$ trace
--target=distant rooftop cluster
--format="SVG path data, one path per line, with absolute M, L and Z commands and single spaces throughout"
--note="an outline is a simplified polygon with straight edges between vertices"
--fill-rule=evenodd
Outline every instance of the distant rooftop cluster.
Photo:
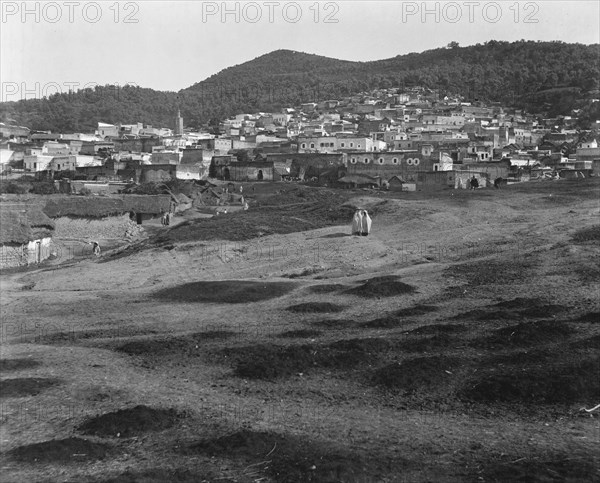
M 227 180 L 310 180 L 329 185 L 388 185 L 395 182 L 405 185 L 424 183 L 428 173 L 446 173 L 438 183 L 459 187 L 466 171 L 491 180 L 495 177 L 521 179 L 554 175 L 560 170 L 596 172 L 600 154 L 597 142 L 600 126 L 598 121 L 586 132 L 578 128 L 578 110 L 561 117 L 547 118 L 495 103 L 467 102 L 459 96 L 440 96 L 438 91 L 417 87 L 378 89 L 338 99 L 303 103 L 273 112 L 240 113 L 198 130 L 188 129 L 179 111 L 173 114 L 172 124 L 168 126 L 98 122 L 94 133 L 31 132 L 27 127 L 0 122 L 1 146 L 1 170 L 4 176 L 29 174 L 52 179 L 64 178 L 112 181 L 154 182 L 172 179 L 201 180 L 212 178 Z

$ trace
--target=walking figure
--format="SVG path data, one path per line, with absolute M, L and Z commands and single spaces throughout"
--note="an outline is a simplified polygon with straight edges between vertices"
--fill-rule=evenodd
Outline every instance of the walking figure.
M 92 241 L 93 249 L 93 253 L 96 257 L 100 257 L 101 255 L 101 251 L 99 243 L 94 241 L 93 243 Z

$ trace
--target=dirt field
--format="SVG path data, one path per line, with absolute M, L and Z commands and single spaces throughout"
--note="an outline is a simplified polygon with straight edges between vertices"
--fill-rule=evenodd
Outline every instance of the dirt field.
M 600 481 L 599 411 L 585 412 L 600 403 L 600 231 L 599 182 L 595 179 L 521 184 L 499 189 L 400 194 L 301 187 L 281 183 L 244 186 L 252 209 L 208 219 L 190 219 L 170 229 L 157 228 L 149 239 L 103 257 L 27 272 L 0 275 L 2 328 L 0 368 L 2 481 L 121 482 L 217 482 Z M 371 237 L 350 237 L 351 214 L 357 205 L 369 210 L 374 221 Z

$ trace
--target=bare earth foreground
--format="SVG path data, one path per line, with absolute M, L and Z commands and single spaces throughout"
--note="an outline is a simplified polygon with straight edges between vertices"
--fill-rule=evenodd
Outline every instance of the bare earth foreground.
M 325 212 L 311 201 L 309 188 L 278 198 L 277 206 L 257 206 L 246 212 L 184 223 L 116 255 L 1 277 L 1 481 L 137 482 L 268 481 L 360 482 L 403 481 L 600 481 L 599 411 L 585 412 L 600 403 L 600 276 L 598 180 L 514 184 L 506 189 L 394 195 L 355 191 L 344 208 L 335 200 L 340 192 L 314 188 L 314 192 L 336 201 Z M 373 234 L 367 237 L 349 237 L 352 208 L 361 205 L 373 214 Z

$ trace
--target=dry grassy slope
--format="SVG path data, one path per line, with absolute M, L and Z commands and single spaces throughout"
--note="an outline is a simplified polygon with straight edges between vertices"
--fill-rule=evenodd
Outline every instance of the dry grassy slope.
M 551 364 L 583 364 L 597 353 L 598 326 L 592 323 L 568 322 L 575 332 L 539 341 L 525 331 L 523 345 L 489 345 L 488 340 L 498 330 L 523 322 L 534 328 L 539 316 L 490 306 L 504 300 L 527 298 L 525 306 L 543 313 L 545 303 L 564 307 L 542 317 L 553 320 L 574 320 L 581 315 L 598 312 L 598 239 L 576 244 L 571 239 L 577 230 L 598 225 L 597 182 L 565 183 L 519 186 L 500 191 L 460 192 L 382 198 L 359 195 L 348 203 L 374 209 L 373 232 L 370 237 L 350 237 L 350 222 L 297 233 L 277 234 L 240 242 L 172 240 L 105 263 L 84 262 L 68 267 L 2 278 L 2 359 L 32 359 L 40 365 L 2 369 L 2 379 L 29 378 L 59 379 L 34 395 L 3 399 L 5 423 L 0 430 L 3 451 L 36 442 L 82 434 L 75 428 L 88 417 L 140 405 L 189 411 L 183 421 L 158 433 L 142 431 L 135 439 L 86 437 L 99 444 L 110 443 L 112 453 L 96 462 L 66 466 L 16 463 L 14 458 L 3 454 L 3 471 L 12 482 L 29 480 L 106 481 L 107 475 L 131 474 L 118 481 L 202 481 L 226 476 L 247 482 L 263 476 L 274 481 L 307 481 L 365 481 L 397 481 L 399 474 L 407 481 L 503 481 L 536 476 L 545 481 L 592 479 L 596 462 L 597 418 L 579 417 L 579 406 L 600 403 L 594 398 L 571 399 L 566 404 L 539 399 L 556 395 L 543 387 L 524 399 L 470 403 L 456 396 L 482 375 L 493 381 L 514 368 L 516 382 L 537 369 L 561 382 L 561 370 Z M 157 296 L 158 291 L 191 282 L 237 279 L 298 284 L 287 294 L 259 302 L 231 304 L 171 302 Z M 434 377 L 435 384 L 407 394 L 389 392 L 368 382 L 374 370 L 393 384 L 389 364 L 407 363 L 416 357 L 438 357 L 434 375 L 414 370 L 417 384 Z M 361 298 L 340 293 L 311 293 L 310 285 L 341 284 L 350 287 L 369 277 L 397 275 L 417 291 L 396 297 Z M 258 354 L 271 367 L 297 366 L 297 373 L 273 380 L 235 378 L 235 366 L 259 375 Z M 420 303 L 435 307 L 433 312 L 386 319 L 391 326 L 364 328 L 363 323 Z M 308 314 L 287 312 L 285 307 L 308 302 L 330 302 L 344 307 L 341 313 Z M 459 325 L 466 331 L 455 334 L 434 330 L 432 340 L 409 332 L 426 324 Z M 280 333 L 294 329 L 317 330 L 307 339 L 279 338 Z M 245 448 L 262 444 L 276 448 L 269 458 Z M 243 427 L 259 433 L 237 433 L 235 444 L 216 441 Z M 51 410 L 33 418 L 17 408 L 30 409 L 42 406 Z M 192 448 L 197 441 L 212 437 L 217 438 L 202 450 Z M 211 460 L 206 448 L 217 448 L 219 457 Z M 306 440 L 319 449 L 316 455 L 304 447 Z M 336 341 L 358 339 L 340 347 Z M 513 366 L 502 360 L 524 360 Z M 268 432 L 286 435 L 281 441 Z M 209 337 L 216 330 L 231 332 Z M 305 345 L 308 353 L 293 349 Z M 158 467 L 173 469 L 162 474 Z

